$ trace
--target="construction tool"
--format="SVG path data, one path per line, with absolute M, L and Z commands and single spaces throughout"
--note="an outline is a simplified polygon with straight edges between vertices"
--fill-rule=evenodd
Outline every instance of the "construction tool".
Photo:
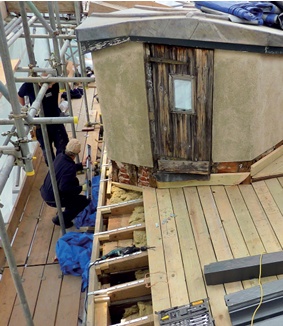
M 124 247 L 114 249 L 105 255 L 104 255 L 100 258 L 97 259 L 96 262 L 103 261 L 101 260 L 105 260 L 108 258 L 113 258 L 131 254 L 141 251 L 147 251 L 145 250 L 156 248 L 154 247 L 149 247 L 145 246 L 137 247 L 134 245 L 130 246 Z
M 208 304 L 208 299 L 203 299 L 198 301 L 193 302 L 187 305 L 175 307 L 164 310 L 157 312 L 159 319 L 160 325 L 173 326 L 214 326 L 214 321 L 211 316 L 209 311 Z

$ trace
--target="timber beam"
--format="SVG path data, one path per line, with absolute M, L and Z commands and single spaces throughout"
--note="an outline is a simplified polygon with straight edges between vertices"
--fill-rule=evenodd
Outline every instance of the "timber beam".
M 262 277 L 276 275 L 283 273 L 283 251 L 273 253 L 263 254 L 261 260 L 261 255 L 251 256 L 247 257 L 216 262 L 204 266 L 204 274 L 207 285 L 213 285 L 231 282 L 238 281 L 246 280 L 254 278 L 258 278 L 260 265 L 262 270 L 261 275 Z
M 262 285 L 262 294 L 263 292 L 262 302 L 260 308 L 255 315 L 254 322 L 257 325 L 275 326 L 283 324 L 283 313 L 282 309 L 283 299 L 283 279 L 266 283 Z M 252 316 L 261 299 L 261 291 L 260 286 L 255 286 L 248 289 L 225 295 L 225 302 L 228 308 L 231 320 L 233 326 L 250 325 L 251 323 Z

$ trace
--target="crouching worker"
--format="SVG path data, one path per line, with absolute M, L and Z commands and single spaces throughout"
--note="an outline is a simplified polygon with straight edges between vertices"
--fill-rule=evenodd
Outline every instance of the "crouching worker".
M 57 183 L 61 204 L 62 208 L 65 208 L 63 215 L 65 228 L 69 228 L 73 226 L 72 220 L 87 206 L 89 205 L 90 201 L 85 195 L 80 195 L 81 192 L 86 190 L 86 184 L 81 186 L 76 175 L 78 171 L 83 170 L 83 163 L 75 163 L 75 156 L 81 152 L 81 143 L 76 139 L 71 139 L 68 143 L 64 152 L 57 155 L 54 161 L 54 167 Z M 46 204 L 53 207 L 56 207 L 55 199 L 51 181 L 50 172 L 48 172 L 41 188 L 41 195 Z M 55 216 L 52 220 L 55 225 L 60 225 L 59 217 Z

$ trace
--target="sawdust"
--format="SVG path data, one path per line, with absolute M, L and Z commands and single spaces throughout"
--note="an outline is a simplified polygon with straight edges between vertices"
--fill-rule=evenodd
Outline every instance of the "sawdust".
M 129 225 L 134 225 L 136 224 L 145 222 L 144 207 L 142 206 L 138 206 L 136 207 L 135 207 L 129 219 Z
M 142 198 L 142 193 L 134 191 L 128 190 L 123 189 L 113 185 L 111 191 L 111 197 L 109 201 L 110 204 L 115 204 L 120 203 L 126 201 Z
M 133 234 L 133 238 L 134 244 L 137 246 L 135 247 L 147 246 L 146 232 L 144 231 L 134 231 Z

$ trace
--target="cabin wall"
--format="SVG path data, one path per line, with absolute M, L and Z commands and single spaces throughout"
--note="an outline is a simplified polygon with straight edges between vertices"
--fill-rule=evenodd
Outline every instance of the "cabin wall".
M 108 157 L 114 161 L 149 167 L 153 166 L 149 124 L 147 97 L 145 80 L 144 59 L 144 49 L 142 43 L 127 42 L 126 43 L 107 48 L 102 51 L 97 51 L 92 53 L 101 111 L 105 133 L 105 141 Z
M 212 158 L 214 162 L 241 161 L 251 160 L 268 150 L 283 139 L 282 107 L 283 99 L 283 93 L 282 89 L 283 81 L 283 55 L 275 55 L 231 51 L 215 50 L 214 61 L 214 85 L 213 106 L 212 151 Z

